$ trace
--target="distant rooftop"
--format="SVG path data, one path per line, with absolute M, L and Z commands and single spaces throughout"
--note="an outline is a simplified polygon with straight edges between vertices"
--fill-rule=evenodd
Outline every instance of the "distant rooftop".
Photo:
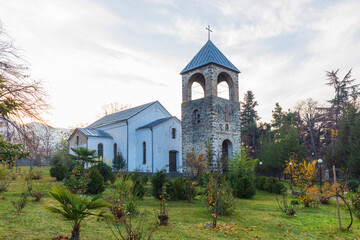
M 165 118 L 159 119 L 150 123 L 139 128 L 137 129 L 142 129 L 151 128 L 160 124 L 167 121 L 168 120 L 174 117 L 169 117 Z
M 105 116 L 91 124 L 86 128 L 94 128 L 110 124 L 117 122 L 124 121 L 130 118 L 143 110 L 156 102 L 155 100 L 155 102 L 151 102 L 143 105 L 128 109 L 115 113 Z
M 234 71 L 238 73 L 240 73 L 240 72 L 224 55 L 211 41 L 212 40 L 208 40 L 207 42 L 200 50 L 190 62 L 182 71 L 180 74 L 183 74 L 189 71 L 200 67 L 206 65 L 210 63 L 214 63 Z
M 113 137 L 104 131 L 96 129 L 82 128 L 77 128 L 78 130 L 86 136 L 95 137 L 111 138 Z

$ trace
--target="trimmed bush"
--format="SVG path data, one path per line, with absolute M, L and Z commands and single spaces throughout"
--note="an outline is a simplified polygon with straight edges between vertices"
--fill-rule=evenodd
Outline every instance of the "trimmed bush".
M 176 178 L 174 181 L 173 190 L 172 194 L 168 192 L 170 196 L 171 199 L 176 200 L 185 200 L 187 199 L 186 188 L 185 181 L 181 178 Z
M 264 190 L 271 193 L 272 191 L 272 186 L 275 182 L 279 181 L 277 179 L 273 177 L 270 177 L 266 179 L 264 186 Z
M 272 188 L 272 193 L 279 194 L 281 194 L 285 187 L 280 181 L 275 181 L 277 182 L 273 183 Z
M 50 175 L 51 177 L 55 177 L 57 181 L 62 181 L 68 174 L 68 168 L 65 166 L 60 164 L 56 164 L 56 165 L 50 168 Z
M 97 169 L 91 169 L 89 172 L 89 181 L 87 185 L 87 192 L 91 194 L 97 194 L 102 193 L 105 189 L 104 179 Z
M 228 174 L 227 178 L 231 186 L 233 195 L 238 198 L 249 198 L 255 195 L 256 193 L 254 181 L 253 177 L 246 175 L 241 171 L 236 171 L 238 172 L 232 172 Z
M 155 198 L 160 199 L 160 196 L 162 192 L 162 188 L 165 183 L 166 183 L 167 179 L 167 175 L 165 170 L 160 170 L 162 171 L 157 171 L 153 177 L 152 178 L 152 188 L 153 186 L 152 193 Z
M 260 190 L 264 190 L 264 186 L 266 181 L 266 177 L 264 176 L 260 176 L 255 179 L 255 184 L 256 188 Z
M 105 184 L 107 181 L 111 181 L 109 182 L 114 183 L 116 179 L 116 178 L 115 174 L 114 174 L 109 166 L 103 162 L 100 162 L 98 163 L 92 167 L 90 168 L 93 169 L 97 169 L 99 173 L 103 176 Z

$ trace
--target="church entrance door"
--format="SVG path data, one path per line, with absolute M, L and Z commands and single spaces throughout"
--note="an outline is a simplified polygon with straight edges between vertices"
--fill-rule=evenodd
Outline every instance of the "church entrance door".
M 170 151 L 169 154 L 169 172 L 176 172 L 177 170 L 176 159 L 177 151 Z

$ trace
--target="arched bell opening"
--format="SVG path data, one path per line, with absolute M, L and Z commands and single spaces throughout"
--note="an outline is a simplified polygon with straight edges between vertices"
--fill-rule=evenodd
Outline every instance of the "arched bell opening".
M 218 75 L 217 80 L 217 96 L 228 100 L 232 100 L 236 101 L 236 91 L 234 81 L 229 74 L 225 73 L 226 72 L 222 72 Z

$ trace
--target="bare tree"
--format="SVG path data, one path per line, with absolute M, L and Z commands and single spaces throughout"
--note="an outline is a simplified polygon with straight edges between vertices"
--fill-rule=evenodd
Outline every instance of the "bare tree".
M 0 22 L 0 83 L 2 87 L 0 94 L 0 101 L 3 102 L 10 99 L 14 102 L 13 108 L 10 114 L 0 115 L 0 121 L 1 125 L 11 124 L 16 129 L 26 137 L 24 129 L 22 126 L 24 120 L 36 120 L 44 123 L 41 113 L 49 109 L 49 106 L 46 101 L 47 96 L 42 85 L 41 81 L 37 80 L 31 79 L 28 72 L 28 65 L 21 57 L 17 48 L 13 44 L 13 40 L 5 32 Z
M 107 104 L 102 107 L 103 111 L 103 115 L 105 116 L 111 114 L 128 109 L 132 106 L 129 104 L 120 104 L 117 102 L 113 102 L 108 104 Z

